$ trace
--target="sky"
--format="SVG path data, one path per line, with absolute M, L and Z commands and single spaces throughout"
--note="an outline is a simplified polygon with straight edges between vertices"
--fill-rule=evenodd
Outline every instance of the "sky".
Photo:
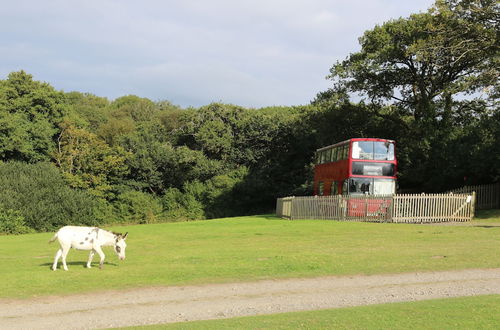
M 131 94 L 157 101 L 167 100 L 182 107 L 207 105 L 212 102 L 224 102 L 252 108 L 279 105 L 287 106 L 308 104 L 320 92 L 329 88 L 331 84 L 326 78 L 333 64 L 360 50 L 358 39 L 364 32 L 385 21 L 426 11 L 435 0 L 204 0 L 135 0 L 16 0 L 3 2 L 0 11 L 0 79 L 6 79 L 10 72 L 23 70 L 34 76 L 35 80 L 44 81 L 65 92 L 76 91 L 93 94 L 113 100 L 118 97 Z

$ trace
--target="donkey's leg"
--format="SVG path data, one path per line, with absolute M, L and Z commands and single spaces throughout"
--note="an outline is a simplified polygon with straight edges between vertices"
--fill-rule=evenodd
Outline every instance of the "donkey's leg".
M 70 246 L 63 246 L 62 249 L 62 258 L 63 268 L 66 272 L 68 269 L 68 268 L 66 264 L 66 257 L 70 249 Z
M 93 257 L 95 253 L 93 249 L 92 249 L 89 254 L 89 256 L 87 264 L 87 268 L 91 268 L 91 264 Z
M 102 269 L 105 258 L 105 256 L 100 246 L 95 246 L 94 248 L 95 252 L 97 252 L 98 253 L 100 257 L 100 261 L 99 268 Z
M 52 268 L 52 269 L 54 272 L 57 268 L 58 259 L 61 257 L 62 253 L 62 249 L 60 248 L 57 252 L 55 256 L 54 262 Z

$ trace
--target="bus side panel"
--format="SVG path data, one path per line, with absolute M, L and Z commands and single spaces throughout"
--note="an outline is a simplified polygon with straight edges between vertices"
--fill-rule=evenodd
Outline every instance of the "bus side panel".
M 331 192 L 331 185 L 333 181 L 341 182 L 346 179 L 349 175 L 349 170 L 348 168 L 349 164 L 349 160 L 342 160 L 340 161 L 316 165 L 314 169 L 314 194 L 317 195 L 319 194 L 319 183 L 322 182 L 324 187 L 323 190 L 325 195 L 330 194 Z
M 348 209 L 347 211 L 347 215 L 353 217 L 368 217 L 372 216 L 377 217 L 384 215 L 386 215 L 390 208 L 390 199 L 386 200 L 382 199 L 360 198 L 349 198 L 347 205 Z

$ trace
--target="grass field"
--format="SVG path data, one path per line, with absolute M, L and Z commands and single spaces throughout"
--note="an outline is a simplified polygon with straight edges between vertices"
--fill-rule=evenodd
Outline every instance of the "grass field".
M 354 223 L 331 221 L 294 221 L 282 220 L 272 216 L 257 216 L 193 222 L 117 227 L 111 229 L 129 232 L 126 261 L 120 262 L 109 247 L 104 249 L 108 259 L 103 270 L 84 268 L 88 252 L 71 250 L 68 256 L 69 271 L 58 270 L 54 272 L 49 269 L 59 244 L 47 244 L 53 233 L 34 234 L 15 236 L 0 236 L 0 298 L 21 298 L 57 294 L 66 294 L 114 289 L 161 285 L 173 285 L 241 281 L 271 278 L 307 277 L 329 275 L 397 273 L 401 272 L 500 267 L 500 211 L 481 213 L 471 226 Z M 93 261 L 96 267 L 99 259 L 97 255 Z
M 498 329 L 500 322 L 500 295 L 483 296 L 444 299 L 355 307 L 305 312 L 286 313 L 262 316 L 243 317 L 228 319 L 179 323 L 139 327 L 129 327 L 128 330 L 147 330 L 166 329 L 170 330 L 225 329 L 427 329 Z

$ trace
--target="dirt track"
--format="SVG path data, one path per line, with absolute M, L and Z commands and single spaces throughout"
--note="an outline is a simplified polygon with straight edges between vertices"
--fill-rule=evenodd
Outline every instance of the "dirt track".
M 366 276 L 326 277 L 306 279 L 268 280 L 255 282 L 176 287 L 161 287 L 123 291 L 110 291 L 101 293 L 48 297 L 26 300 L 0 300 L 0 329 L 87 329 L 163 323 L 264 314 L 343 307 L 393 302 L 423 300 L 428 299 L 489 294 L 500 294 L 500 268 L 495 269 L 476 269 L 455 271 Z

